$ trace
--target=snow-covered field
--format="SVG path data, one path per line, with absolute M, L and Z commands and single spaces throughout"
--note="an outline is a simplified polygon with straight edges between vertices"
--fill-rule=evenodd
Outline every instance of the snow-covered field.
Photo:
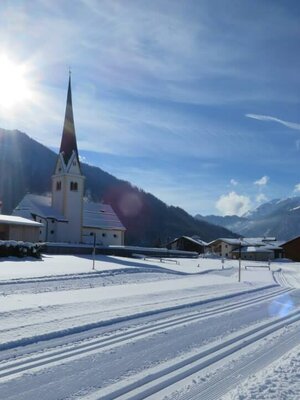
M 145 260 L 103 256 L 98 256 L 93 271 L 91 258 L 86 256 L 55 256 L 45 255 L 42 260 L 0 259 L 0 398 L 7 399 L 145 399 L 196 399 L 299 398 L 300 292 L 300 263 L 272 263 L 271 270 L 261 267 L 267 263 L 242 262 L 242 282 L 238 283 L 238 261 L 227 260 L 224 270 L 220 259 L 149 259 Z M 281 381 L 285 388 L 281 390 Z

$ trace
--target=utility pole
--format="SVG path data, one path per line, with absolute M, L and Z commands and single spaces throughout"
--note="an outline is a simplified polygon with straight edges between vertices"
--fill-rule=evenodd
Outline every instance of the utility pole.
M 238 282 L 241 282 L 241 252 L 242 244 L 242 240 L 240 237 L 239 242 L 239 269 L 238 278 Z
M 94 231 L 93 233 L 90 234 L 92 235 L 94 240 L 93 241 L 93 265 L 92 269 L 95 270 L 95 263 L 96 247 L 96 235 Z
M 96 234 L 95 232 L 92 232 L 88 235 L 89 234 L 85 235 L 82 236 L 93 236 L 93 242 L 92 259 L 93 263 L 92 266 L 92 270 L 95 270 L 95 263 L 96 247 Z

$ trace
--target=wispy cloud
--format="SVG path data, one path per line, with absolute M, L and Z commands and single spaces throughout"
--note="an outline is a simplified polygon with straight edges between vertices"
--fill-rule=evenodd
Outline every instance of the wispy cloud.
M 245 114 L 246 117 L 262 121 L 269 121 L 276 122 L 285 126 L 292 129 L 299 130 L 300 130 L 300 123 L 296 123 L 283 120 L 280 119 L 275 117 L 265 115 L 253 114 Z
M 267 176 L 263 176 L 263 177 L 255 181 L 254 184 L 259 186 L 261 187 L 267 185 L 268 181 L 269 181 L 269 177 Z

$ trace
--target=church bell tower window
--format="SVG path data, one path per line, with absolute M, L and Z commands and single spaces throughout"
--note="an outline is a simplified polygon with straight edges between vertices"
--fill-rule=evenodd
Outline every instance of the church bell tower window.
M 59 191 L 61 190 L 61 181 L 57 181 L 59 182 L 56 182 L 56 190 Z
M 78 191 L 78 183 L 76 182 L 71 182 L 70 185 L 70 190 L 73 191 Z

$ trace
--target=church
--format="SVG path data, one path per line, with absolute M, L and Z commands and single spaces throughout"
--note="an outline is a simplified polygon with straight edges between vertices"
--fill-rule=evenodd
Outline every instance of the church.
M 60 148 L 52 178 L 52 185 L 51 196 L 43 196 L 31 194 L 26 194 L 13 212 L 13 216 L 26 218 L 41 224 L 39 232 L 39 241 L 43 242 L 84 243 L 91 244 L 95 241 L 98 245 L 124 245 L 125 228 L 110 205 L 92 202 L 84 198 L 84 190 L 85 178 L 82 172 L 78 152 L 73 113 L 71 85 L 71 76 L 69 76 L 68 90 L 64 123 Z

